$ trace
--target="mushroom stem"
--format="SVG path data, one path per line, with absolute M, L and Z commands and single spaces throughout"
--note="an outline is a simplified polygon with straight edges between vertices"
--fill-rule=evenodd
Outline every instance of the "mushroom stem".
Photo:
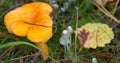
M 49 50 L 47 44 L 45 43 L 37 42 L 39 43 L 35 43 L 39 49 L 41 55 L 44 60 L 47 60 L 49 55 Z

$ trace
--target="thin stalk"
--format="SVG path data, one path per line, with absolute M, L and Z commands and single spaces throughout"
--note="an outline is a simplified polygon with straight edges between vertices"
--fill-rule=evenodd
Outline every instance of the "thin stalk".
M 76 50 L 77 46 L 77 32 L 75 35 L 75 63 L 77 63 L 77 48 Z M 76 20 L 77 18 L 76 23 L 76 31 L 78 27 L 78 7 L 75 7 L 76 11 Z

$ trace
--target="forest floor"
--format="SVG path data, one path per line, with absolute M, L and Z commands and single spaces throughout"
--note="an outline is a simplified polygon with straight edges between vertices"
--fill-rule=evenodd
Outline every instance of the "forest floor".
M 106 1 L 101 3 L 101 0 L 96 0 L 96 2 L 95 2 L 92 0 L 0 0 L 0 63 L 120 63 L 120 27 L 119 23 L 120 15 L 120 4 L 119 0 L 107 1 L 109 0 L 103 0 Z M 31 42 L 25 37 L 20 37 L 15 35 L 8 32 L 4 23 L 4 16 L 10 11 L 18 7 L 27 3 L 31 2 L 33 1 L 41 1 L 49 3 L 52 7 L 53 5 L 54 10 L 51 15 L 54 24 L 53 27 L 53 33 L 54 33 L 51 39 L 49 40 L 48 40 L 47 44 L 49 48 L 49 53 L 50 51 L 49 57 L 46 61 L 41 58 L 41 55 L 40 55 L 38 50 L 34 47 L 35 45 L 35 44 Z M 106 24 L 112 28 L 115 36 L 114 37 L 114 38 L 110 43 L 103 47 L 98 47 L 95 49 L 90 48 L 86 48 L 82 47 L 82 46 L 77 38 L 75 33 L 73 32 L 71 36 L 71 43 L 69 46 L 69 50 L 65 51 L 65 49 L 63 45 L 61 45 L 59 41 L 61 37 L 62 33 L 63 30 L 67 29 L 68 26 L 72 26 L 74 32 L 76 29 L 76 25 L 78 25 L 77 28 L 79 28 L 88 23 L 102 23 Z M 93 57 L 94 59 L 95 57 L 97 61 L 96 62 L 92 62 Z M 16 42 L 23 42 L 21 45 L 21 43 L 19 44 Z M 27 42 L 28 43 L 24 45 L 25 42 Z M 32 44 L 33 46 L 29 45 Z

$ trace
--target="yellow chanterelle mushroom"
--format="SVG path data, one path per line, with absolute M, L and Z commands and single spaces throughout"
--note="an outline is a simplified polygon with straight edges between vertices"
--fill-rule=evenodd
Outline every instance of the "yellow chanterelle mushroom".
M 26 36 L 30 41 L 35 43 L 40 49 L 41 50 L 41 54 L 43 57 L 43 59 L 47 59 L 49 54 L 48 48 L 46 44 L 46 43 L 52 36 L 52 27 L 53 23 L 51 17 L 50 18 L 50 14 L 53 10 L 52 8 L 49 4 L 42 2 L 31 2 L 33 3 L 24 4 L 24 5 L 13 10 L 7 13 L 4 18 L 4 22 L 7 28 L 7 29 L 9 32 L 18 36 Z

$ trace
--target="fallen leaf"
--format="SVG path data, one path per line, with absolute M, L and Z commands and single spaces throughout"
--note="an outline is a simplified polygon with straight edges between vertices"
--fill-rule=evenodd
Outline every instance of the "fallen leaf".
M 76 30 L 75 33 L 77 33 L 78 38 L 80 41 L 80 43 L 83 47 L 88 48 L 94 48 L 95 49 L 97 47 L 104 47 L 106 43 L 107 44 L 110 43 L 113 38 L 114 38 L 114 34 L 112 30 L 113 29 L 108 26 L 108 25 L 100 23 L 89 23 L 87 24 L 86 24 Z

